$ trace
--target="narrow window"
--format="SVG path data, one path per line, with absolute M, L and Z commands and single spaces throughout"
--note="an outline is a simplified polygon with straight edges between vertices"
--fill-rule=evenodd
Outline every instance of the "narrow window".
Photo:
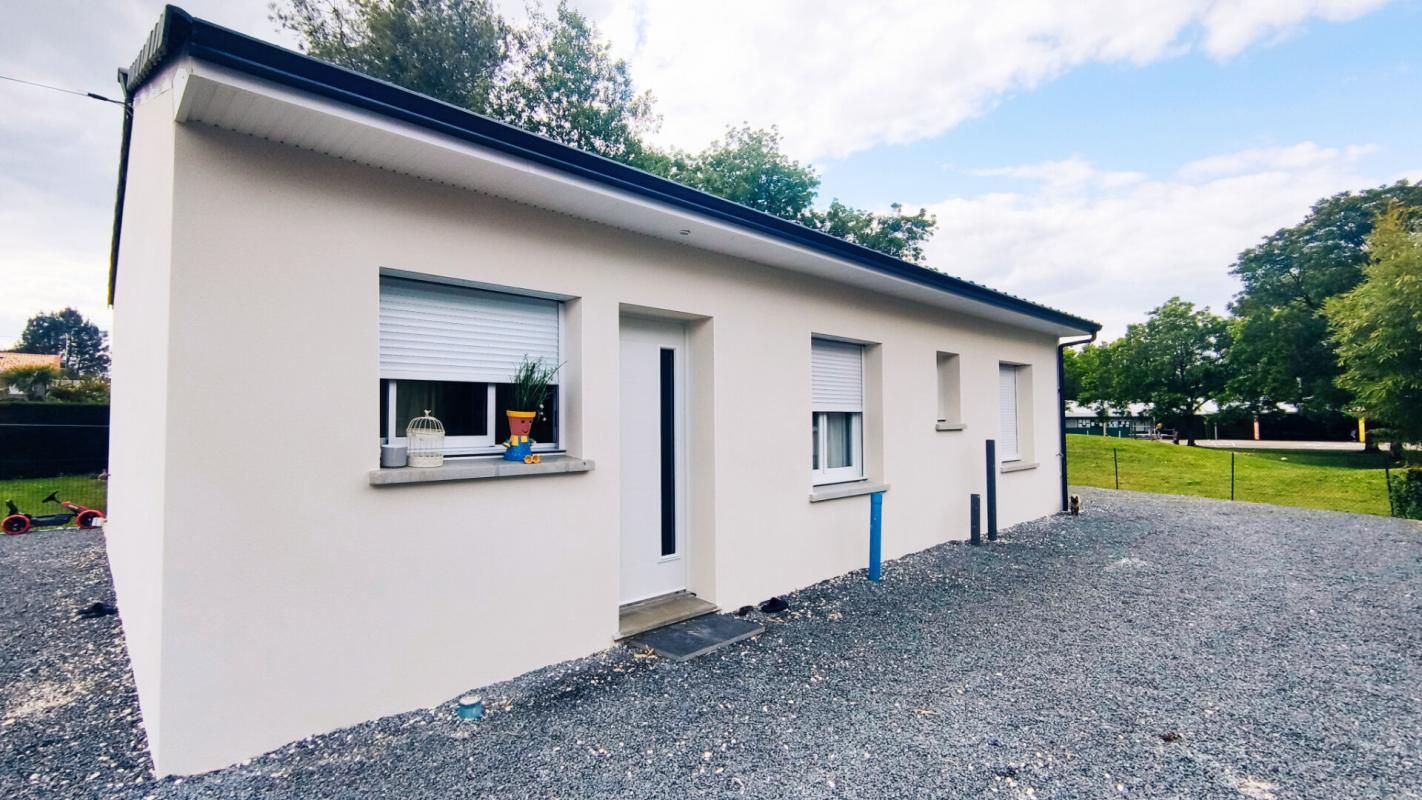
M 997 449 L 1000 460 L 1004 462 L 1021 460 L 1019 433 L 1020 429 L 1018 392 L 1019 366 L 1007 364 L 1000 364 L 1000 425 Z
M 663 347 L 660 351 L 660 478 L 661 514 L 661 556 L 675 555 L 677 549 L 676 486 L 675 385 L 675 349 Z
M 813 337 L 811 354 L 812 378 L 812 480 L 815 485 L 858 480 L 864 478 L 863 435 L 863 371 L 864 350 L 863 345 Z
M 960 358 L 958 354 L 945 352 L 937 352 L 938 414 L 937 421 L 941 423 L 958 424 L 962 422 L 960 376 Z

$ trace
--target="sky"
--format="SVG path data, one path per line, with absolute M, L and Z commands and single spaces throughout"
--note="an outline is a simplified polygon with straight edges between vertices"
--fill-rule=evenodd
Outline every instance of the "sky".
M 662 121 L 654 142 L 698 150 L 732 123 L 779 127 L 791 156 L 814 165 L 824 179 L 820 198 L 880 210 L 895 202 L 932 211 L 940 223 L 925 258 L 936 269 L 1099 321 L 1109 339 L 1173 295 L 1222 312 L 1239 287 L 1227 270 L 1237 254 L 1270 233 L 1301 220 L 1313 202 L 1328 195 L 1422 176 L 1422 0 L 1256 0 L 911 2 L 574 0 L 627 61 L 638 87 L 652 92 Z M 121 119 L 118 106 L 0 80 L 0 349 L 13 342 L 33 313 L 72 305 L 107 329 L 112 319 L 104 297 Z M 0 75 L 118 97 L 114 69 L 132 61 L 163 6 L 154 0 L 4 0 L 7 25 L 0 29 Z M 296 42 L 269 21 L 266 0 L 188 0 L 179 4 L 197 16 L 285 46 Z M 521 19 L 523 0 L 498 0 L 505 15 Z

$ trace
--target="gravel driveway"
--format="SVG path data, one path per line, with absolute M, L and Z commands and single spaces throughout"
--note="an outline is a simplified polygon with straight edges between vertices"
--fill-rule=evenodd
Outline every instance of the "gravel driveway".
M 681 665 L 616 649 L 482 690 L 494 708 L 481 723 L 459 722 L 448 704 L 305 740 L 237 767 L 197 778 L 151 782 L 135 771 L 143 744 L 114 618 L 74 621 L 73 609 L 109 591 L 100 543 L 93 534 L 59 533 L 0 540 L 0 672 L 6 680 L 0 698 L 0 796 L 364 798 L 527 797 L 1157 797 L 1220 798 L 1422 797 L 1422 525 L 1383 518 L 1189 498 L 1084 489 L 1087 513 L 1017 526 L 993 546 L 946 545 L 887 565 L 882 585 L 868 584 L 862 572 L 802 590 L 759 639 Z M 886 504 L 886 537 L 893 531 L 892 496 Z

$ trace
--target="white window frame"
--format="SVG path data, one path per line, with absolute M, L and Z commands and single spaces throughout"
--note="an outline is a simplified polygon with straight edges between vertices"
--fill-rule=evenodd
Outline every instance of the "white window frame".
M 811 470 L 813 486 L 852 482 L 865 480 L 862 401 L 865 390 L 865 345 L 861 342 L 839 339 L 833 337 L 814 335 L 811 339 L 812 350 L 816 340 L 859 347 L 860 385 L 860 410 L 812 410 L 812 457 Z M 849 417 L 851 426 L 850 461 L 849 466 L 833 468 L 828 467 L 828 418 L 829 414 L 844 414 Z
M 1022 461 L 1023 440 L 1021 418 L 1021 390 L 1022 370 L 1024 365 L 1002 362 L 999 366 L 999 404 L 1001 403 L 1002 377 L 1003 372 L 1010 371 L 1013 377 L 1013 415 L 1012 419 L 1013 429 L 1013 440 L 1015 444 L 1015 452 L 1009 454 L 1003 446 L 1002 410 L 999 406 L 998 460 L 1003 463 L 1012 463 Z
M 813 412 L 812 429 L 817 437 L 817 450 L 812 452 L 812 478 L 815 486 L 864 480 L 863 435 L 863 425 L 862 412 Z M 828 416 L 833 413 L 847 414 L 851 421 L 850 463 L 847 467 L 832 468 L 828 467 Z M 819 464 L 813 463 L 817 454 Z
M 961 354 L 937 350 L 936 357 L 936 371 L 938 395 L 937 422 L 949 424 L 961 424 L 963 420 L 961 394 Z
M 496 389 L 494 384 L 486 384 L 487 395 L 486 406 L 486 429 L 488 433 L 484 436 L 446 436 L 444 443 L 444 454 L 449 455 L 469 455 L 495 452 L 495 405 Z M 397 392 L 400 381 L 391 379 L 387 381 L 387 397 L 386 442 L 403 446 L 407 446 L 407 438 L 402 431 L 397 430 Z
M 562 364 L 554 385 L 557 413 L 554 422 L 555 441 L 535 443 L 531 451 L 546 454 L 566 453 L 563 443 L 567 441 L 566 414 L 567 387 L 568 315 L 567 301 L 545 293 L 512 291 L 507 288 L 438 279 L 433 277 L 382 269 L 380 275 L 427 283 L 436 286 L 466 286 L 487 291 L 555 300 L 558 319 L 558 351 Z M 443 452 L 446 456 L 491 458 L 502 456 L 505 450 L 495 439 L 497 430 L 496 383 L 486 382 L 487 396 L 486 406 L 488 434 L 484 436 L 447 436 Z M 383 422 L 384 436 L 380 437 L 381 443 L 408 446 L 404 431 L 396 430 L 397 407 L 396 394 L 399 379 L 381 378 L 382 382 L 388 382 L 386 399 L 387 407 L 386 418 Z M 444 382 L 432 377 L 432 382 Z

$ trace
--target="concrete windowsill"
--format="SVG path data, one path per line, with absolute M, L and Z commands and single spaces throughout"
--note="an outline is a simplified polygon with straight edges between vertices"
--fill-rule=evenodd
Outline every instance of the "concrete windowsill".
M 967 424 L 960 422 L 955 422 L 937 421 L 935 427 L 935 431 L 960 431 L 965 430 Z
M 865 495 L 886 491 L 890 488 L 888 484 L 870 481 L 857 481 L 848 483 L 832 484 L 814 487 L 808 499 L 812 503 Z
M 1022 462 L 1007 462 L 1002 464 L 1000 469 L 1001 473 L 1006 473 L 1017 472 L 1035 469 L 1039 466 L 1038 462 Z
M 587 472 L 596 466 L 592 460 L 563 456 L 545 456 L 539 464 L 505 461 L 501 459 L 446 459 L 442 466 L 430 468 L 380 468 L 369 471 L 369 483 L 373 486 L 385 486 L 448 481 L 527 477 Z

